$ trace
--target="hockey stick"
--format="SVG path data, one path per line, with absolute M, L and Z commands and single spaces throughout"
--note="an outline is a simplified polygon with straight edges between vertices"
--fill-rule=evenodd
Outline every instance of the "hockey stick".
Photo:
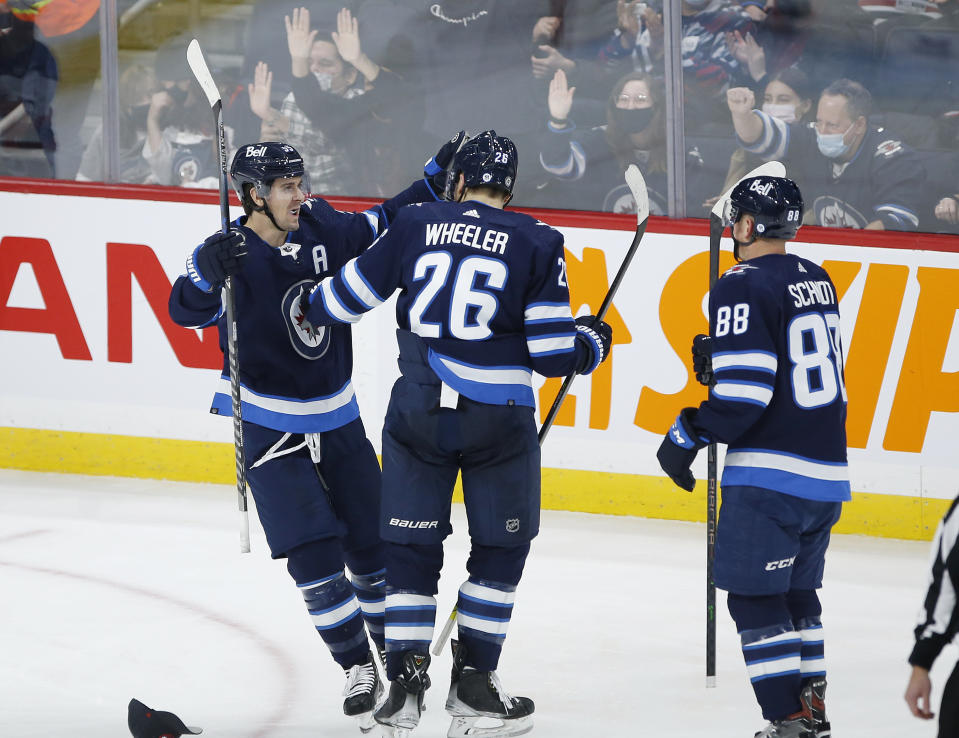
M 716 686 L 716 614 L 715 609 L 716 591 L 713 579 L 718 498 L 717 489 L 717 443 L 709 443 L 707 455 L 707 550 L 706 575 L 706 687 L 711 688 Z M 785 177 L 785 167 L 779 162 L 770 160 L 749 172 L 721 196 L 713 207 L 710 216 L 709 257 L 709 286 L 711 292 L 718 278 L 720 242 L 727 223 L 727 204 L 733 189 L 743 180 L 758 176 Z M 714 326 L 710 324 L 710 335 L 714 335 Z
M 228 276 L 225 281 L 225 303 L 234 436 L 236 481 L 240 519 L 240 553 L 250 553 L 249 525 L 239 376 L 237 330 L 232 279 Z M 230 225 L 227 180 L 227 155 L 220 94 L 209 70 L 198 41 L 194 38 L 187 48 L 187 61 L 197 81 L 206 95 L 213 112 L 218 141 L 219 177 L 219 197 L 222 233 L 227 233 Z
M 645 182 L 638 168 L 634 165 L 630 165 L 625 172 L 625 179 L 637 206 L 637 226 L 633 240 L 621 265 L 596 315 L 596 319 L 601 321 L 605 316 L 645 233 L 648 221 L 649 211 L 648 195 Z M 538 435 L 539 444 L 542 445 L 576 376 L 575 372 L 566 377 L 543 423 Z
M 608 311 L 645 232 L 648 221 L 649 211 L 648 194 L 644 178 L 636 165 L 630 165 L 625 172 L 625 180 L 632 194 L 637 207 L 637 227 L 633 240 L 623 261 L 596 315 L 597 320 L 602 320 Z M 573 373 L 566 377 L 538 434 L 539 444 L 541 447 L 576 374 Z M 457 608 L 454 606 L 432 650 L 433 655 L 439 655 L 444 647 L 456 621 Z

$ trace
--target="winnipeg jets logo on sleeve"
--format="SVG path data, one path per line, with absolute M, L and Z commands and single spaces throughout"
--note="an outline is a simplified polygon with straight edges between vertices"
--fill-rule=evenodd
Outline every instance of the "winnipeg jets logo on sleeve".
M 305 284 L 312 284 L 312 280 L 303 280 L 291 286 L 284 295 L 282 302 L 282 310 L 292 346 L 297 353 L 307 359 L 314 360 L 321 358 L 328 351 L 331 341 L 331 332 L 329 328 L 324 326 L 313 326 L 306 320 L 299 306 L 299 294 L 301 286 Z

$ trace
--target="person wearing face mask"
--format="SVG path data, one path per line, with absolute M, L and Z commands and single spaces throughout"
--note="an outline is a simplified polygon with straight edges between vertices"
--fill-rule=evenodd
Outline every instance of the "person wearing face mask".
M 142 65 L 133 65 L 120 74 L 118 89 L 120 108 L 119 135 L 119 181 L 138 184 L 154 182 L 150 166 L 141 154 L 146 139 L 147 123 L 152 98 L 157 86 L 156 78 L 152 70 Z M 103 129 L 101 125 L 93 134 L 83 154 L 76 180 L 81 181 L 104 181 Z
M 755 96 L 749 88 L 733 88 L 727 92 L 727 102 L 739 143 L 747 151 L 767 160 L 780 160 L 787 156 L 797 164 L 796 178 L 808 194 L 806 202 L 811 204 L 806 220 L 820 226 L 899 230 L 916 230 L 919 225 L 919 202 L 926 174 L 918 154 L 891 132 L 869 123 L 872 106 L 871 95 L 860 83 L 840 78 L 825 88 L 818 101 L 815 126 L 809 127 L 786 122 L 755 108 Z
M 666 161 L 665 114 L 661 87 L 643 72 L 632 72 L 620 78 L 614 86 L 607 102 L 606 125 L 579 130 L 569 115 L 576 87 L 569 87 L 564 71 L 558 70 L 551 81 L 548 96 L 549 117 L 546 134 L 540 137 L 539 165 L 554 178 L 549 184 L 550 196 L 557 204 L 575 202 L 579 208 L 616 212 L 635 212 L 635 205 L 622 175 L 629 164 L 636 164 L 643 173 L 648 189 L 650 212 L 657 215 L 666 214 Z
M 808 124 L 813 102 L 811 86 L 806 74 L 797 67 L 790 67 L 770 77 L 763 88 L 763 99 L 762 112 L 788 124 Z M 761 163 L 761 158 L 740 147 L 731 154 L 729 167 L 725 181 L 719 191 L 724 192 L 729 191 L 743 176 Z M 705 207 L 711 208 L 718 199 L 719 194 L 703 203 Z M 790 161 L 783 160 L 788 172 L 794 168 Z
M 333 150 L 342 152 L 336 177 L 329 172 L 320 181 L 326 183 L 338 177 L 346 179 L 349 194 L 383 195 L 402 177 L 399 149 L 395 144 L 398 131 L 416 131 L 422 129 L 422 110 L 418 120 L 408 120 L 412 107 L 393 104 L 408 95 L 409 85 L 401 76 L 375 62 L 362 50 L 358 21 L 347 8 L 342 8 L 336 16 L 336 30 L 331 31 L 312 28 L 309 8 L 300 7 L 284 18 L 292 73 L 290 106 L 295 105 L 309 123 L 315 133 L 320 131 Z M 314 153 L 320 153 L 314 144 L 308 148 Z M 291 126 L 296 117 L 291 115 Z
M 157 51 L 155 66 L 158 90 L 151 97 L 146 122 L 147 137 L 141 154 L 150 166 L 155 181 L 162 185 L 208 188 L 218 187 L 218 164 L 215 139 L 209 104 L 201 89 L 187 66 L 185 43 L 175 40 L 166 44 Z M 228 148 L 232 148 L 233 129 L 226 125 L 225 132 Z

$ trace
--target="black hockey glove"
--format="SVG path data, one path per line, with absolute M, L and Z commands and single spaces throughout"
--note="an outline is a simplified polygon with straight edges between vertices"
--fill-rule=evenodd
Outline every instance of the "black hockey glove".
M 576 338 L 577 353 L 580 355 L 576 370 L 577 374 L 588 374 L 592 372 L 608 357 L 612 342 L 612 327 L 592 315 L 578 317 L 575 321 L 577 331 Z
M 226 233 L 218 232 L 208 238 L 194 250 L 186 262 L 187 274 L 194 285 L 205 292 L 211 292 L 222 285 L 228 277 L 238 273 L 241 267 L 241 260 L 246 253 L 245 237 L 241 231 L 232 229 Z
M 442 146 L 434 157 L 427 161 L 424 167 L 424 175 L 430 182 L 435 193 L 442 197 L 446 187 L 446 171 L 452 162 L 455 155 L 464 144 L 469 140 L 470 136 L 465 130 L 461 130 Z
M 700 448 L 707 446 L 710 440 L 694 430 L 695 419 L 698 412 L 696 408 L 689 407 L 682 410 L 664 438 L 657 452 L 657 458 L 662 468 L 676 485 L 691 492 L 695 485 L 695 479 L 690 468 Z
M 709 335 L 699 334 L 693 338 L 692 348 L 693 368 L 698 382 L 704 386 L 713 386 L 716 382 L 712 368 L 712 340 Z

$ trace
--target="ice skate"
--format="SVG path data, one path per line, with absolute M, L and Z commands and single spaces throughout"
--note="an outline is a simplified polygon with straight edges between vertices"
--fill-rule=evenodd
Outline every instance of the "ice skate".
M 534 711 L 534 701 L 525 697 L 512 697 L 503 690 L 495 671 L 481 672 L 465 664 L 466 650 L 458 641 L 452 639 L 453 661 L 450 688 L 445 708 L 453 716 L 447 738 L 463 738 L 477 736 L 500 738 L 523 735 L 531 731 L 533 727 L 532 715 Z
M 800 694 L 800 700 L 803 707 L 803 714 L 811 722 L 816 738 L 831 738 L 831 727 L 826 717 L 824 700 L 826 688 L 826 681 L 824 677 L 813 679 L 803 688 Z
M 346 682 L 343 692 L 344 700 L 343 709 L 345 714 L 356 719 L 360 731 L 365 734 L 370 732 L 375 726 L 373 711 L 384 690 L 374 663 L 372 653 L 368 653 L 366 663 L 355 665 L 346 670 Z
M 390 685 L 390 690 L 386 699 L 374 713 L 375 722 L 384 727 L 384 735 L 393 738 L 406 738 L 418 724 L 421 714 L 425 708 L 424 694 L 431 684 L 427 671 L 430 661 L 429 654 L 411 651 L 403 655 L 403 671 Z
M 815 738 L 816 734 L 812 727 L 811 723 L 803 713 L 798 713 L 783 719 L 770 722 L 763 730 L 755 734 L 755 738 Z

